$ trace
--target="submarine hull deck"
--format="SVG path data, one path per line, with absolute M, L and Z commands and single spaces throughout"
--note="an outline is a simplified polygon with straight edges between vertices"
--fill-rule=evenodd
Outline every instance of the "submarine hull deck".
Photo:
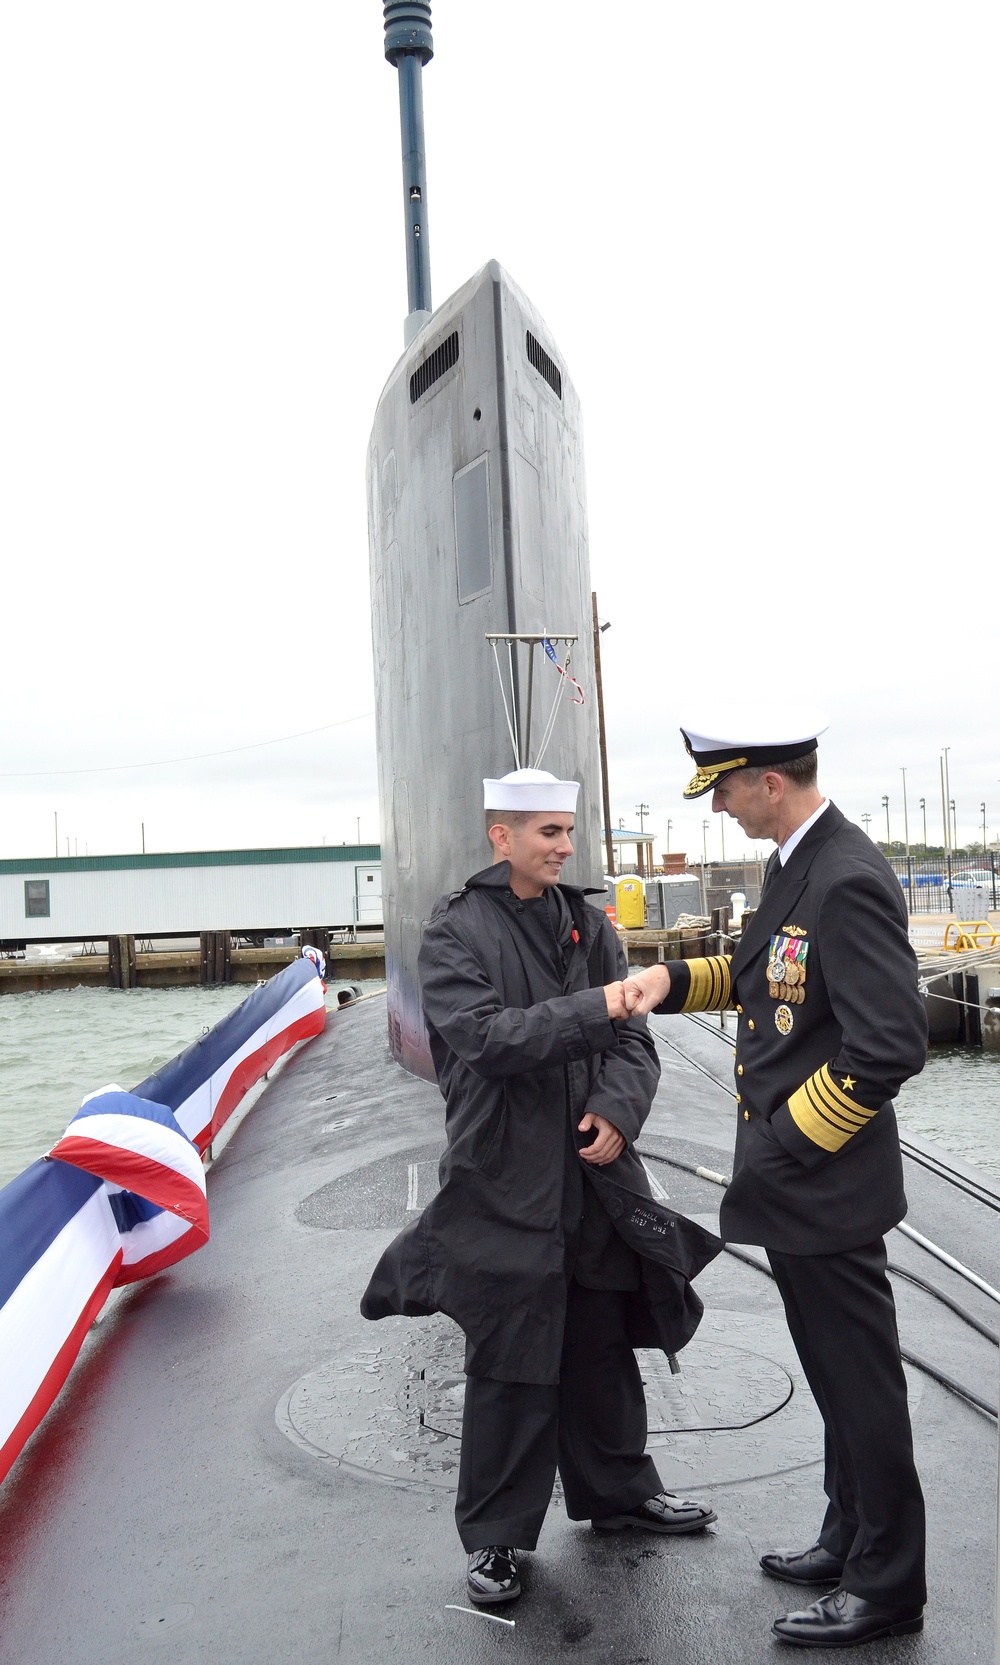
M 650 1405 L 651 1449 L 666 1485 L 712 1498 L 719 1524 L 691 1539 L 594 1533 L 553 1500 L 537 1553 L 524 1558 L 524 1597 L 505 1612 L 514 1629 L 447 1605 L 465 1606 L 464 1560 L 451 1517 L 462 1384 L 455 1332 L 444 1318 L 364 1323 L 357 1301 L 382 1246 L 433 1194 L 444 1112 L 437 1090 L 391 1062 L 381 997 L 340 1012 L 274 1078 L 209 1175 L 213 1238 L 201 1253 L 142 1287 L 122 1292 L 92 1335 L 64 1392 L 0 1492 L 2 1656 L 27 1665 L 129 1665 L 164 1648 L 176 1665 L 252 1665 L 258 1661 L 359 1665 L 415 1657 L 450 1665 L 492 1659 L 738 1665 L 774 1659 L 773 1616 L 810 1597 L 764 1578 L 756 1560 L 767 1549 L 812 1543 L 822 1512 L 820 1423 L 787 1339 L 774 1286 L 763 1272 L 724 1254 L 698 1279 L 707 1317 L 672 1379 L 661 1355 L 641 1354 Z M 869 1665 L 901 1658 L 927 1665 L 991 1656 L 997 1430 L 987 1417 L 920 1372 L 909 1372 L 917 1454 L 928 1502 L 930 1602 L 923 1636 L 868 1646 Z M 642 1146 L 725 1171 L 732 1145 L 730 1101 L 689 1060 L 720 1075 L 719 1042 L 681 1018 L 661 1021 L 663 1078 Z M 907 1164 L 912 1224 L 997 1285 L 1000 1253 L 992 1212 L 920 1166 Z M 997 1350 L 919 1289 L 897 1282 L 902 1342 L 996 1403 Z M 994 1304 L 893 1232 L 889 1258 L 920 1272 L 995 1328 Z M 706 1180 L 650 1161 L 672 1205 L 710 1222 L 721 1193 Z

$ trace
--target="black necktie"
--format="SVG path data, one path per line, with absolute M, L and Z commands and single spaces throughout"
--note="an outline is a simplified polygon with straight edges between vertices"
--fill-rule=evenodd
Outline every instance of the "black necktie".
M 761 901 L 776 877 L 781 870 L 780 852 L 776 849 L 769 859 L 765 871 L 761 891 Z

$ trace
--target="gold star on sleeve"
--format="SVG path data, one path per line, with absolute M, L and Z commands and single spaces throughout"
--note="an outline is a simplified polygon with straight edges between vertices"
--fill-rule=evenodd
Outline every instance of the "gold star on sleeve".
M 843 1089 L 849 1091 L 853 1089 L 855 1085 L 855 1080 L 849 1075 L 843 1079 L 841 1084 Z

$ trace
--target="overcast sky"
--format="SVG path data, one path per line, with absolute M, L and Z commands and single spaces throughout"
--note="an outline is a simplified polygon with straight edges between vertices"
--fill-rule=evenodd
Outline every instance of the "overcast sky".
M 1000 15 L 995 4 L 859 3 L 557 4 L 555 0 L 434 0 L 435 58 L 425 72 L 432 277 L 438 302 L 494 256 L 540 308 L 584 405 L 593 582 L 611 627 L 603 639 L 614 821 L 647 802 L 657 843 L 700 853 L 708 799 L 685 808 L 678 722 L 728 685 L 783 714 L 801 698 L 830 712 L 823 781 L 848 814 L 902 833 L 902 772 L 907 769 L 911 834 L 942 835 L 938 756 L 947 744 L 961 842 L 976 836 L 985 799 L 991 839 L 1000 829 L 1000 576 L 997 537 L 1000 239 L 996 224 Z M 0 856 L 52 853 L 56 811 L 63 850 L 109 851 L 154 850 L 377 838 L 364 459 L 375 402 L 400 350 L 405 298 L 396 75 L 383 60 L 380 0 L 49 1 L 0 13 L 0 535 L 3 641 Z

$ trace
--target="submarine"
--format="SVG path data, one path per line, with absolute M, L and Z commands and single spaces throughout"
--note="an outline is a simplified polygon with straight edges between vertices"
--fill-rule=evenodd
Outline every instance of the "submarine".
M 422 929 L 436 900 L 486 863 L 478 795 L 481 778 L 497 778 L 513 767 L 541 766 L 582 783 L 574 840 L 573 883 L 601 886 L 600 761 L 594 682 L 592 609 L 580 404 L 564 360 L 544 319 L 498 262 L 491 260 L 436 309 L 432 309 L 421 71 L 433 55 L 430 0 L 388 0 L 384 7 L 385 56 L 398 71 L 408 298 L 403 351 L 379 399 L 368 448 L 367 481 L 389 1039 L 393 1057 L 407 1069 L 433 1080 L 415 967 Z
M 499 267 L 487 266 L 436 313 L 418 288 L 403 355 L 380 401 L 368 465 L 384 839 L 391 852 L 391 992 L 347 1005 L 289 1056 L 207 1174 L 213 1234 L 199 1253 L 120 1293 L 91 1331 L 62 1393 L 0 1486 L 0 1657 L 28 1665 L 127 1665 L 164 1658 L 176 1665 L 387 1665 L 424 1658 L 437 1664 L 774 1665 L 770 1623 L 783 1599 L 757 1570 L 756 1556 L 782 1542 L 808 1542 L 822 1508 L 822 1431 L 762 1256 L 723 1253 L 697 1281 L 707 1314 L 675 1374 L 661 1355 L 639 1354 L 650 1408 L 650 1443 L 666 1485 L 711 1498 L 720 1521 L 698 1540 L 596 1542 L 587 1526 L 567 1521 L 557 1495 L 536 1557 L 526 1557 L 517 1619 L 468 1612 L 452 1516 L 463 1386 L 461 1339 L 445 1319 L 362 1321 L 357 1300 L 383 1247 L 432 1195 L 444 1137 L 441 1097 L 425 1073 L 412 963 L 420 922 L 437 896 L 484 862 L 477 782 L 545 744 L 554 677 L 562 693 L 544 762 L 595 783 L 582 807 L 577 874 L 598 874 L 595 761 L 588 708 L 573 705 L 567 676 L 589 691 L 589 617 L 579 416 L 554 338 Z M 928 1624 L 922 1636 L 868 1647 L 868 1665 L 946 1665 L 991 1657 L 994 1641 L 1000 1184 L 922 1140 L 903 1140 L 912 1234 L 889 1234 L 917 1453 L 930 1517 Z M 732 1029 L 694 1015 L 653 1020 L 663 1075 L 641 1146 L 657 1194 L 711 1228 L 733 1149 Z M 429 8 L 413 4 L 385 13 L 404 33 L 390 40 L 411 82 L 429 42 Z M 536 527 L 555 503 L 565 514 L 561 565 L 533 573 L 533 486 L 525 464 L 538 474 Z M 426 198 L 405 189 L 407 225 L 426 239 Z

